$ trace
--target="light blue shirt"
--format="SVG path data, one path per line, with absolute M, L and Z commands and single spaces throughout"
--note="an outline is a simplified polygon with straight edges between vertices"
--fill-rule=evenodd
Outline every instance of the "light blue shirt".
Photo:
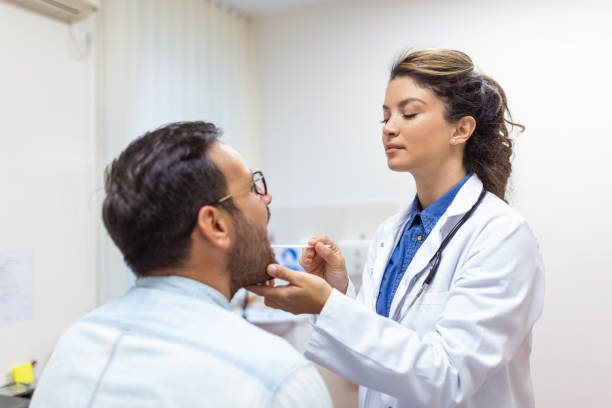
M 33 397 L 31 408 L 109 407 L 332 407 L 330 397 L 317 370 L 283 339 L 261 330 L 230 311 L 226 298 L 219 292 L 197 281 L 176 276 L 141 278 L 124 296 L 91 312 L 69 328 L 60 339 L 43 373 Z

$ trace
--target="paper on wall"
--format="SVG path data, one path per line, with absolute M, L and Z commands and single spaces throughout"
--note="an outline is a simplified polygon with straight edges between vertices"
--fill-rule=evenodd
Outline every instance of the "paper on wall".
M 0 324 L 17 321 L 30 319 L 33 314 L 33 293 L 32 250 L 16 249 L 18 250 L 0 250 Z

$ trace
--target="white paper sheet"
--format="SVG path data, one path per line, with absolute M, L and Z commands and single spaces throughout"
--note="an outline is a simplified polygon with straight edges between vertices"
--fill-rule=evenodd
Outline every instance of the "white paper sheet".
M 0 250 L 0 324 L 17 321 L 30 319 L 33 314 L 33 291 L 32 250 L 16 249 L 18 250 Z

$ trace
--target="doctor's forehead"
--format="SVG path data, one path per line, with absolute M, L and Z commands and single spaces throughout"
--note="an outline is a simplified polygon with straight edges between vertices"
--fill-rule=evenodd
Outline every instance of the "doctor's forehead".
M 413 103 L 425 105 L 431 102 L 431 98 L 435 98 L 435 94 L 431 90 L 421 86 L 413 79 L 409 77 L 397 77 L 389 82 L 385 94 L 385 100 L 383 105 L 383 109 L 388 109 L 391 107 L 402 107 L 408 104 Z

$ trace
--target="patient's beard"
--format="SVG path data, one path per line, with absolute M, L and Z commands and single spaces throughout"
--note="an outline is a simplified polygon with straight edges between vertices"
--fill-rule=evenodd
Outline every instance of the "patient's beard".
M 233 221 L 236 234 L 236 239 L 229 252 L 227 262 L 230 279 L 230 298 L 234 295 L 237 290 L 245 286 L 263 282 L 270 278 L 266 273 L 266 266 L 272 263 L 277 263 L 274 253 L 269 243 L 266 228 L 257 228 L 250 224 L 241 212 L 237 211 L 233 215 Z

